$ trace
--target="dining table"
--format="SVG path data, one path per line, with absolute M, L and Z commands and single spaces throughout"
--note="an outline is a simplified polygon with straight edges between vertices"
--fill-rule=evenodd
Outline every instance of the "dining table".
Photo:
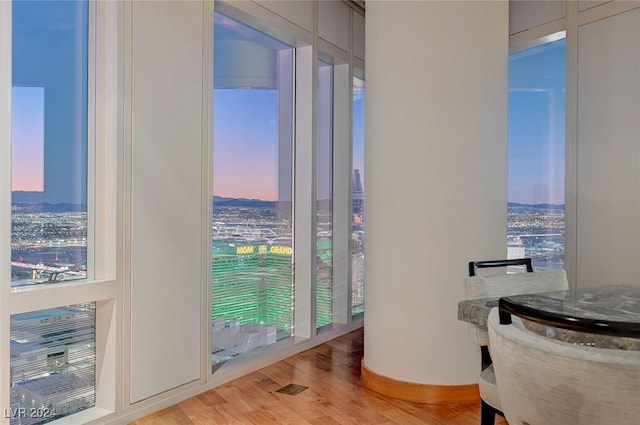
M 512 315 L 519 316 L 526 328 L 533 332 L 569 343 L 580 345 L 640 351 L 640 285 L 609 285 L 603 286 L 498 297 L 463 300 L 458 303 L 458 319 L 486 329 L 488 315 L 492 308 L 498 307 L 502 324 L 510 323 Z

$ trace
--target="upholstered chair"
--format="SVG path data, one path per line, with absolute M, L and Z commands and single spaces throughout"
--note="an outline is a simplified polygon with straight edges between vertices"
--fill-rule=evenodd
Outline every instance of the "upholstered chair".
M 568 282 L 565 270 L 546 270 L 529 273 L 500 274 L 485 276 L 471 276 L 466 279 L 464 285 L 466 299 L 491 298 L 498 298 L 504 296 L 541 292 L 564 290 L 568 290 Z M 471 340 L 485 350 L 483 354 L 482 368 L 479 379 L 479 389 L 481 400 L 481 425 L 494 425 L 496 414 L 502 414 L 501 405 L 489 351 L 490 347 L 487 328 L 470 324 L 469 335 Z
M 490 313 L 488 325 L 495 376 L 502 409 L 510 425 L 638 425 L 640 418 L 640 351 L 601 348 L 567 343 L 526 330 L 519 318 L 512 314 L 512 324 L 500 325 L 498 309 L 494 308 Z

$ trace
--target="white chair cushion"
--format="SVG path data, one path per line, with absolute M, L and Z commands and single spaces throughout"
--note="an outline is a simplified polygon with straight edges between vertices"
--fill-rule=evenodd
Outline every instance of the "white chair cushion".
M 565 290 L 569 288 L 566 273 L 562 268 L 557 270 L 548 270 L 529 273 L 502 274 L 486 276 L 476 276 L 470 277 L 465 280 L 465 295 L 470 299 L 494 297 L 498 297 L 523 294 L 534 292 L 541 292 Z
M 573 345 L 544 337 L 526 330 L 513 314 L 511 325 L 500 325 L 498 312 L 496 307 L 489 316 L 489 330 L 496 379 L 499 385 L 499 395 L 503 412 L 511 425 L 529 424 L 560 425 L 639 425 L 640 415 L 640 351 L 609 349 Z
M 482 400 L 493 407 L 498 410 L 502 410 L 497 388 L 495 375 L 493 365 L 490 365 L 481 372 L 479 380 L 479 389 L 481 396 Z

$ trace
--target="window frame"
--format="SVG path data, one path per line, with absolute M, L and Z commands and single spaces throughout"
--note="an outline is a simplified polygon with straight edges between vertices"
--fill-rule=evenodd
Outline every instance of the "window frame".
M 364 300 L 362 304 L 362 311 L 354 314 L 353 298 L 352 293 L 354 285 L 353 277 L 353 245 L 350 239 L 349 243 L 349 263 L 348 267 L 349 295 L 349 302 L 348 309 L 351 314 L 353 320 L 364 318 Z M 364 82 L 365 94 L 366 97 L 366 82 L 364 70 L 364 62 L 356 58 L 352 57 L 352 62 L 350 84 L 350 92 L 353 97 L 354 84 L 353 80 L 357 78 Z M 351 170 L 350 181 L 352 182 L 354 166 L 353 165 L 354 154 L 353 149 L 354 145 L 353 134 L 353 122 L 354 120 L 353 105 L 351 106 L 350 127 L 351 141 L 349 149 L 349 155 L 351 163 Z M 349 200 L 350 216 L 352 216 L 353 196 L 352 184 L 351 182 L 349 193 Z M 349 229 L 348 234 L 351 239 L 353 232 L 353 219 L 349 219 Z M 363 149 L 366 149 L 366 138 L 363 143 Z M 366 256 L 366 242 L 363 249 Z M 364 292 L 364 277 L 363 275 L 363 290 Z M 363 273 L 364 275 L 364 263 L 363 265 Z M 353 99 L 350 100 L 353 103 Z M 363 179 L 364 177 L 361 173 Z
M 96 384 L 95 407 L 56 420 L 57 424 L 87 422 L 114 412 L 118 406 L 116 387 L 120 380 L 117 376 L 116 327 L 117 301 L 123 297 L 117 281 L 116 259 L 121 249 L 118 245 L 117 230 L 121 225 L 116 213 L 122 181 L 118 176 L 119 157 L 122 153 L 119 132 L 122 107 L 116 88 L 121 86 L 115 64 L 121 62 L 122 53 L 119 48 L 118 19 L 123 7 L 115 3 L 99 2 L 87 2 L 88 12 L 87 162 L 87 280 L 11 288 L 9 277 L 4 280 L 0 294 L 0 341 L 10 341 L 10 320 L 12 315 L 76 304 L 96 302 Z M 2 75 L 12 75 L 12 2 L 0 2 L 0 71 Z M 2 78 L 0 82 L 0 109 L 5 122 L 0 118 L 0 137 L 11 141 L 11 100 L 12 78 Z M 0 187 L 0 217 L 6 225 L 0 226 L 2 240 L 11 241 L 11 184 L 5 184 Z M 11 143 L 0 146 L 0 181 L 11 182 Z M 11 245 L 7 243 L 0 245 L 0 276 L 10 276 Z M 9 383 L 10 350 L 0 350 L 0 381 Z M 9 406 L 9 387 L 2 385 L 0 389 L 0 400 Z M 9 423 L 8 417 L 0 423 Z
M 565 64 L 566 69 L 565 74 L 565 115 L 564 120 L 565 128 L 564 171 L 565 169 L 564 189 L 564 267 L 567 271 L 567 262 L 571 263 L 571 254 L 570 250 L 573 245 L 569 243 L 571 232 L 569 228 L 571 222 L 575 222 L 569 215 L 573 209 L 570 207 L 569 188 L 574 180 L 574 176 L 570 172 L 570 165 L 572 161 L 570 153 L 572 145 L 569 139 L 569 135 L 570 129 L 569 125 L 570 113 L 568 97 L 569 89 L 569 69 L 568 65 L 569 61 L 569 54 L 567 32 L 564 28 L 564 20 L 559 20 L 509 37 L 509 51 L 508 58 L 510 58 L 513 54 L 545 45 L 560 40 L 565 39 L 565 46 L 566 51 Z M 511 87 L 509 87 L 509 92 L 511 92 Z
M 306 305 L 306 319 L 296 316 L 296 336 L 286 344 L 279 344 L 259 359 L 247 359 L 216 374 L 212 373 L 210 359 L 210 259 L 209 250 L 211 234 L 203 235 L 201 243 L 206 270 L 202 270 L 202 371 L 200 380 L 140 402 L 134 407 L 130 401 L 131 383 L 131 298 L 131 188 L 129 183 L 132 173 L 131 146 L 131 109 L 133 10 L 132 3 L 112 2 L 89 2 L 89 84 L 87 194 L 89 238 L 87 246 L 90 275 L 86 280 L 27 288 L 11 288 L 8 278 L 0 291 L 0 341 L 10 341 L 10 316 L 14 314 L 86 302 L 96 302 L 96 407 L 59 419 L 55 423 L 64 425 L 95 420 L 99 423 L 133 417 L 159 403 L 176 402 L 185 392 L 202 392 L 256 368 L 309 348 L 362 326 L 362 319 L 349 316 L 346 325 L 335 326 L 318 334 L 312 319 L 312 285 L 315 280 L 313 268 L 315 252 L 311 252 L 298 242 L 307 240 L 307 246 L 314 246 L 313 198 L 306 188 L 314 187 L 312 177 L 316 172 L 305 165 L 313 163 L 312 145 L 295 150 L 295 156 L 302 160 L 294 170 L 294 200 L 308 197 L 308 203 L 294 212 L 298 214 L 294 239 L 300 248 L 294 251 L 296 262 L 295 301 Z M 298 69 L 295 88 L 297 96 L 309 96 L 294 109 L 298 120 L 293 138 L 314 137 L 314 89 L 317 76 L 312 73 L 321 41 L 317 36 L 317 2 L 314 16 L 315 30 L 307 30 L 255 2 L 215 2 L 216 9 L 237 11 L 234 17 L 258 28 L 268 25 L 275 29 L 277 37 L 297 47 L 296 62 Z M 12 2 L 0 2 L 0 75 L 11 76 L 11 34 Z M 0 137 L 11 141 L 11 77 L 0 80 Z M 11 241 L 11 189 L 9 184 L 1 184 L 0 192 L 0 240 Z M 208 196 L 211 192 L 212 163 L 202 169 L 202 211 L 210 234 L 211 203 Z M 203 2 L 203 46 L 206 52 L 212 52 L 213 2 Z M 0 182 L 10 182 L 10 146 L 3 143 L 0 147 Z M 11 243 L 0 244 L 0 275 L 10 276 Z M 210 159 L 211 121 L 203 119 L 202 157 Z M 9 382 L 10 350 L 0 350 L 0 381 Z M 337 53 L 352 71 L 354 62 L 362 70 L 365 62 L 338 48 Z M 211 116 L 211 97 L 205 89 L 202 96 L 203 114 Z M 9 389 L 0 385 L 0 398 L 9 407 Z M 346 172 L 347 178 L 346 190 L 350 193 L 351 159 L 349 152 Z M 212 64 L 205 60 L 202 66 L 204 76 L 212 74 Z M 331 53 L 335 46 L 328 43 L 322 49 Z M 351 89 L 344 94 L 350 105 Z M 351 207 L 349 194 L 345 212 Z M 308 73 L 301 77 L 306 62 Z M 351 10 L 351 19 L 360 12 Z M 350 214 L 343 217 L 348 226 Z M 340 179 L 334 174 L 334 185 Z M 9 424 L 7 417 L 0 423 Z

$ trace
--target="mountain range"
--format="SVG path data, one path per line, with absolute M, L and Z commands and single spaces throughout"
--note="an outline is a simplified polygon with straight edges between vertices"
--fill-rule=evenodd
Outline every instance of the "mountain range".
M 527 204 L 511 202 L 508 202 L 507 206 L 510 207 L 521 207 L 537 209 L 564 209 L 564 204 L 551 204 L 547 203 L 535 204 Z
M 64 203 L 30 202 L 26 200 L 20 200 L 20 196 L 14 196 L 18 192 L 13 192 L 13 200 L 12 207 L 19 212 L 77 212 L 86 211 L 88 207 L 84 204 Z M 216 207 L 234 207 L 257 208 L 275 208 L 277 202 L 258 199 L 236 198 L 213 196 L 213 205 Z M 538 204 L 528 204 L 508 202 L 508 208 L 519 207 L 539 209 L 563 209 L 565 205 L 544 203 Z
M 53 213 L 76 212 L 86 212 L 88 207 L 84 204 L 58 203 L 48 203 L 44 202 L 38 203 L 20 203 L 14 202 L 12 205 L 12 211 L 22 213 L 39 213 L 46 212 Z
M 275 208 L 276 204 L 276 201 L 268 201 L 257 199 L 235 198 L 230 198 L 217 196 L 213 196 L 213 205 L 216 207 L 237 207 L 260 208 Z

